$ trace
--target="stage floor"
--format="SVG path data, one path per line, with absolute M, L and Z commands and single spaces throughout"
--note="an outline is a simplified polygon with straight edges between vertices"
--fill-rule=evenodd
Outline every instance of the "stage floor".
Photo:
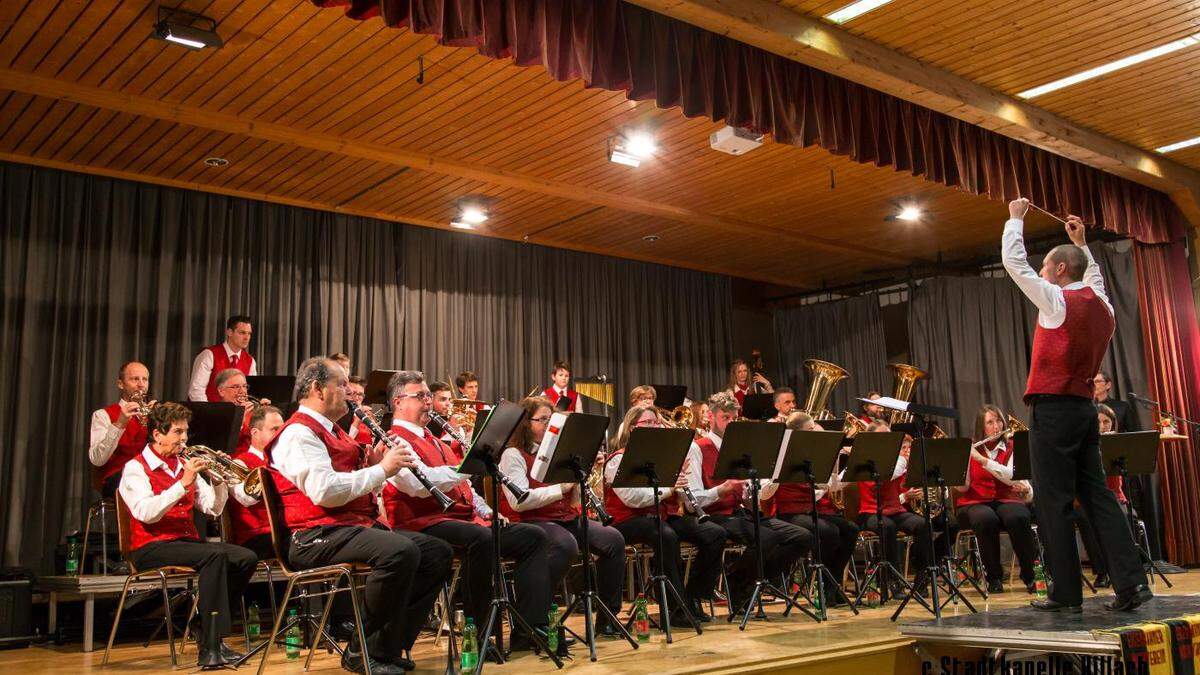
M 599 662 L 589 663 L 586 649 L 576 645 L 564 671 L 610 674 L 798 672 L 855 673 L 912 672 L 919 663 L 911 647 L 915 639 L 901 635 L 900 624 L 922 622 L 928 615 L 918 608 L 909 608 L 896 625 L 889 620 L 894 604 L 865 612 L 856 618 L 846 609 L 835 610 L 827 623 L 818 624 L 794 614 L 788 619 L 778 618 L 782 605 L 770 606 L 771 622 L 752 622 L 744 633 L 722 619 L 706 625 L 704 635 L 681 630 L 675 632 L 675 643 L 668 646 L 658 632 L 635 652 L 626 642 L 601 640 L 598 651 Z M 34 647 L 0 651 L 0 671 L 56 674 L 94 672 L 150 673 L 170 671 L 166 642 L 158 642 L 143 650 L 140 643 L 117 644 L 107 669 L 100 666 L 104 649 L 84 654 L 78 644 Z M 435 647 L 431 638 L 423 637 L 414 651 L 419 673 L 445 673 L 445 648 Z M 552 662 L 527 654 L 503 666 L 488 666 L 487 672 L 519 674 L 555 672 Z M 994 595 L 988 602 L 978 601 L 977 606 L 991 610 L 1017 608 L 1026 605 L 1030 597 L 1022 591 Z M 1168 577 L 1176 586 L 1168 594 L 1176 596 L 1200 593 L 1200 570 Z M 303 660 L 288 662 L 281 651 L 273 652 L 269 672 L 303 673 Z M 320 652 L 315 656 L 310 673 L 342 673 L 336 657 Z M 196 672 L 194 646 L 189 646 L 178 671 Z M 106 639 L 109 617 L 97 617 L 97 635 Z M 950 605 L 945 616 L 958 617 L 970 614 L 961 606 Z M 1129 624 L 1139 620 L 1140 612 L 1128 614 Z M 1167 595 L 1161 582 L 1155 591 Z M 1200 598 L 1195 599 L 1196 611 L 1200 611 Z M 240 640 L 230 643 L 241 648 Z M 242 672 L 252 672 L 248 664 Z

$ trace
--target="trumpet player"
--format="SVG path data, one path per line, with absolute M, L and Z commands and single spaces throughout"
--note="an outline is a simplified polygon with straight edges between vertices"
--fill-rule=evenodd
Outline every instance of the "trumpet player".
M 131 561 L 140 569 L 172 565 L 191 567 L 199 573 L 196 635 L 201 666 L 216 666 L 235 663 L 241 655 L 218 640 L 215 653 L 204 638 L 204 632 L 213 627 L 223 639 L 231 630 L 231 607 L 236 606 L 257 565 L 257 558 L 251 550 L 232 544 L 202 541 L 194 525 L 193 508 L 214 517 L 220 514 L 229 495 L 225 483 L 210 484 L 204 474 L 206 461 L 195 457 L 182 461 L 179 455 L 186 445 L 190 411 L 181 405 L 169 402 L 155 406 L 148 419 L 150 441 L 140 454 L 126 463 L 121 476 L 119 492 L 130 513 Z M 216 625 L 212 626 L 206 619 L 216 612 Z
M 120 367 L 116 381 L 119 397 L 116 402 L 92 413 L 90 428 L 89 460 L 93 466 L 92 474 L 93 486 L 106 498 L 112 498 L 116 493 L 123 468 L 128 461 L 139 455 L 146 446 L 147 438 L 145 414 L 152 408 L 155 402 L 142 400 L 147 396 L 149 381 L 149 369 L 140 362 L 130 361 Z
M 271 403 L 269 399 L 256 400 L 249 396 L 248 383 L 246 376 L 241 370 L 234 368 L 228 368 L 215 375 L 214 384 L 218 397 L 217 402 L 228 402 L 243 408 L 242 424 L 239 433 L 235 454 L 244 452 L 250 446 L 250 431 L 249 422 L 254 408 L 259 405 L 267 405 Z
M 243 315 L 233 315 L 226 322 L 225 339 L 223 343 L 206 347 L 195 357 L 189 382 L 188 393 L 189 400 L 216 402 L 221 400 L 217 390 L 216 379 L 217 375 L 226 369 L 235 368 L 247 376 L 257 375 L 257 365 L 253 356 L 247 350 L 253 333 L 251 317 Z
M 260 497 L 247 494 L 243 483 L 239 483 L 230 488 L 235 501 L 229 503 L 232 529 L 232 539 L 234 543 L 254 551 L 260 560 L 275 558 L 266 511 Z M 255 469 L 266 465 L 264 449 L 284 425 L 281 411 L 276 406 L 256 406 L 249 419 L 249 443 L 247 448 L 234 455 L 233 461 L 249 469 Z
M 501 512 L 512 522 L 529 523 L 543 530 L 547 536 L 549 579 L 551 587 L 557 587 L 580 552 L 583 543 L 579 519 L 581 503 L 578 483 L 545 484 L 533 478 L 531 474 L 536 452 L 546 433 L 553 410 L 552 404 L 545 397 L 529 397 L 520 402 L 528 414 L 515 431 L 499 462 L 500 471 L 519 487 L 528 490 L 528 496 L 520 503 L 509 490 L 502 490 L 505 499 L 500 502 Z M 598 591 L 600 599 L 614 614 L 620 611 L 622 584 L 625 567 L 625 539 L 618 529 L 593 520 L 587 524 L 591 553 L 597 555 Z M 597 624 L 597 633 L 614 636 L 620 632 L 605 621 Z

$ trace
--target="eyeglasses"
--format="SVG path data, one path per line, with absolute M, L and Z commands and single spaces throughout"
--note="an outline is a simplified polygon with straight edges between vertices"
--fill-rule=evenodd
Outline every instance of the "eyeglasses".
M 546 423 L 552 418 L 548 416 L 544 416 L 542 417 L 531 417 L 530 420 L 531 422 L 542 423 Z
M 248 390 L 248 384 L 227 384 L 220 388 L 225 389 L 229 389 L 233 390 L 244 391 Z
M 412 398 L 423 400 L 432 400 L 433 395 L 428 391 L 414 393 L 400 394 L 395 397 L 399 399 Z

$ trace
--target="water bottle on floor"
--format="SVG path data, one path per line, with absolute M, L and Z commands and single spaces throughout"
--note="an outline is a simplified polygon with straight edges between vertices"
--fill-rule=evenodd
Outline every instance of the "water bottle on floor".
M 547 646 L 550 653 L 557 653 L 558 649 L 559 627 L 558 628 L 559 620 L 558 606 L 555 604 L 551 604 L 548 614 L 547 633 Z
M 298 622 L 292 625 L 286 632 L 285 637 L 286 653 L 287 659 L 291 660 L 298 659 L 300 655 L 301 645 L 301 632 Z M 297 618 L 297 612 L 296 608 L 289 609 L 287 619 L 290 624 Z
M 644 595 L 640 594 L 635 603 L 635 626 L 637 641 L 643 643 L 648 642 L 650 637 L 648 612 L 647 607 L 647 601 Z
M 463 631 L 461 654 L 461 669 L 463 672 L 472 671 L 477 667 L 479 656 L 479 648 L 477 636 L 477 630 L 474 624 L 473 618 L 468 617 Z
M 1034 577 L 1035 593 L 1037 598 L 1042 599 L 1048 598 L 1047 587 L 1045 574 L 1042 562 L 1039 560 L 1035 560 L 1034 567 Z

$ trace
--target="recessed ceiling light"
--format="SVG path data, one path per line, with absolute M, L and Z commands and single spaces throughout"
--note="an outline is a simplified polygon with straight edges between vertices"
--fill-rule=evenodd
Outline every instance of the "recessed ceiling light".
M 641 160 L 637 157 L 615 148 L 610 150 L 609 157 L 610 161 L 616 163 L 635 168 L 640 166 Z
M 203 160 L 204 164 L 210 167 L 223 167 L 228 165 L 229 161 L 226 159 L 221 157 L 217 157 L 209 157 Z
M 1119 70 L 1133 65 L 1177 51 L 1193 45 L 1200 44 L 1200 32 L 1186 37 L 1124 58 L 1021 92 L 1016 95 L 1023 99 L 1028 99 L 1038 96 Z
M 825 19 L 838 24 L 844 23 L 884 5 L 888 4 L 892 0 L 860 0 L 844 7 L 824 16 Z
M 1189 139 L 1172 144 L 1156 148 L 1156 152 L 1163 153 L 1167 153 L 1186 148 L 1198 145 L 1200 145 L 1200 136 Z
M 897 219 L 912 222 L 918 220 L 921 216 L 921 210 L 917 207 L 913 205 L 904 206 L 896 217 Z
M 477 205 L 466 205 L 462 207 L 458 220 L 469 224 L 476 225 L 481 224 L 487 220 L 489 216 L 483 208 Z
M 660 239 L 659 235 L 652 234 L 646 235 L 642 238 L 644 242 L 652 243 L 657 241 Z
M 630 134 L 626 137 L 623 149 L 638 158 L 645 159 L 652 157 L 658 148 L 654 139 L 650 134 L 643 132 L 635 132 Z

